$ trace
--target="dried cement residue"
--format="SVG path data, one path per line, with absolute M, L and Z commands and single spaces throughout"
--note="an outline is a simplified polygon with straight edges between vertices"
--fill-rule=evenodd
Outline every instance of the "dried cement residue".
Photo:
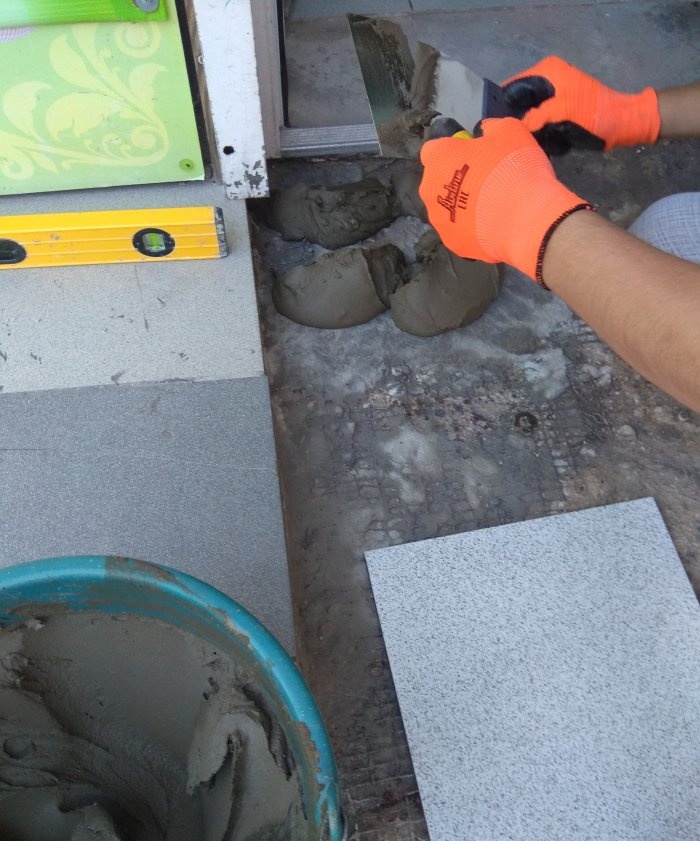
M 260 705 L 254 683 L 227 657 L 199 639 L 152 619 L 82 615 L 52 615 L 42 624 L 0 633 L 0 838 L 15 841 L 256 841 L 307 838 L 298 779 L 280 726 Z

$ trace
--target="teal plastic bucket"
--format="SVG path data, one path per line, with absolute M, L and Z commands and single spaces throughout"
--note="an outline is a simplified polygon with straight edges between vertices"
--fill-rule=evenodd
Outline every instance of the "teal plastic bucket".
M 88 623 L 79 645 L 91 645 L 91 621 L 95 629 L 94 646 L 99 645 L 100 623 L 114 622 L 118 629 L 135 616 L 156 627 L 171 626 L 173 637 L 185 636 L 226 656 L 245 688 L 247 704 L 256 703 L 270 744 L 275 743 L 286 764 L 285 774 L 293 775 L 299 798 L 293 807 L 303 812 L 303 822 L 295 824 L 295 835 L 285 835 L 283 828 L 247 835 L 252 838 L 283 838 L 287 841 L 341 841 L 345 834 L 336 768 L 329 739 L 314 700 L 295 665 L 272 635 L 245 609 L 215 589 L 190 576 L 164 567 L 121 557 L 94 556 L 45 559 L 0 570 L 0 641 L 6 653 L 23 634 L 45 634 L 37 639 L 50 642 L 52 623 L 66 617 Z M 2 793 L 13 773 L 21 782 L 32 767 L 33 738 L 20 735 L 0 742 L 0 829 L 2 825 Z M 13 718 L 13 707 L 7 700 L 12 689 L 3 689 L 0 679 L 0 726 Z M 154 672 L 176 675 L 181 663 L 163 663 L 164 653 L 154 650 Z M 246 832 L 236 829 L 234 815 L 221 839 L 245 838 Z M 44 690 L 34 675 L 28 689 L 32 696 L 41 696 Z M 265 791 L 252 792 L 248 782 L 241 795 L 265 800 Z M 105 668 L 119 652 L 104 650 Z M 204 841 L 217 836 L 215 830 L 206 830 Z

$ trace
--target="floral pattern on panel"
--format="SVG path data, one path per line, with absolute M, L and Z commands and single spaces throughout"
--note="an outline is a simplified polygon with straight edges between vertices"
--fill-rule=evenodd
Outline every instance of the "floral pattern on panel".
M 58 174 L 83 166 L 93 166 L 121 168 L 151 166 L 167 156 L 170 145 L 166 126 L 157 112 L 156 80 L 167 68 L 157 60 L 162 31 L 157 23 L 125 24 L 110 27 L 88 24 L 57 28 L 57 36 L 51 40 L 47 56 L 50 73 L 42 72 L 40 78 L 34 80 L 30 69 L 23 80 L 5 90 L 0 100 L 3 123 L 0 127 L 0 174 L 8 179 L 23 180 L 31 178 L 37 170 Z

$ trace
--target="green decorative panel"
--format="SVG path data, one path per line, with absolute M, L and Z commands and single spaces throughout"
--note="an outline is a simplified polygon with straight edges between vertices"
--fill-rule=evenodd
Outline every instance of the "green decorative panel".
M 86 23 L 0 30 L 0 161 L 0 195 L 107 186 L 202 179 L 204 171 L 174 0 L 162 0 L 169 14 L 164 22 Z
M 5 28 L 31 25 L 85 22 L 122 21 L 163 20 L 167 18 L 167 7 L 166 0 L 0 0 L 0 26 Z

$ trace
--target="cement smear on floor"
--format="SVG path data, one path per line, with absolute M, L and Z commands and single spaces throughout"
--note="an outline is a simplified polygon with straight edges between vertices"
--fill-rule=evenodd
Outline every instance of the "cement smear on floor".
M 226 655 L 193 635 L 153 620 L 137 617 L 80 614 L 56 614 L 0 634 L 0 837 L 17 841 L 90 841 L 248 841 L 272 838 L 307 838 L 299 782 L 285 752 L 283 733 L 253 698 L 259 697 L 250 678 Z

